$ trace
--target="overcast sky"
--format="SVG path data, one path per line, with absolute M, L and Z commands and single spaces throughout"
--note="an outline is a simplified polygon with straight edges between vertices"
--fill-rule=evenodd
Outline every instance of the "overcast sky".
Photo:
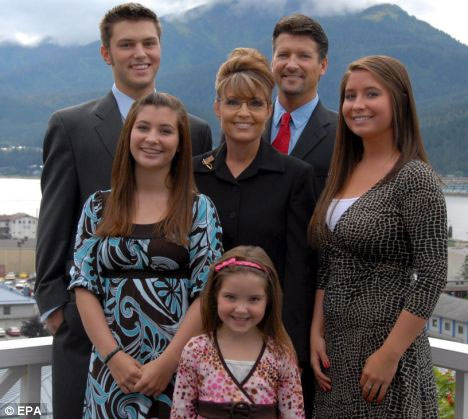
M 0 41 L 12 40 L 27 45 L 33 45 L 45 38 L 50 38 L 55 42 L 62 44 L 85 44 L 99 39 L 98 28 L 98 22 L 107 10 L 121 2 L 113 0 L 0 0 L 0 8 L 2 17 L 0 25 Z M 390 0 L 389 2 L 397 4 L 410 14 L 429 23 L 433 26 L 446 32 L 456 39 L 468 45 L 468 0 Z M 329 15 L 345 10 L 353 10 L 360 9 L 383 2 L 374 0 L 307 0 L 315 5 L 315 9 L 320 11 L 321 15 Z M 153 9 L 161 16 L 182 11 L 201 4 L 207 3 L 213 0 L 140 0 L 141 3 Z M 263 0 L 261 4 L 266 4 L 270 10 L 275 3 L 284 4 L 286 0 Z M 249 4 L 257 0 L 237 0 L 242 3 Z

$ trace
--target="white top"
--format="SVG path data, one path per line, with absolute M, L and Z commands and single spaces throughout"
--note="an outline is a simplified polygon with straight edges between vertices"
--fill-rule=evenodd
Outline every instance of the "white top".
M 225 363 L 233 375 L 237 380 L 240 383 L 245 379 L 251 370 L 255 363 L 255 361 L 251 361 L 231 360 L 225 359 Z
M 333 199 L 330 204 L 327 210 L 326 221 L 327 225 L 331 231 L 334 231 L 336 225 L 341 217 L 344 213 L 355 201 L 359 199 L 359 197 L 352 197 L 354 198 L 338 199 Z

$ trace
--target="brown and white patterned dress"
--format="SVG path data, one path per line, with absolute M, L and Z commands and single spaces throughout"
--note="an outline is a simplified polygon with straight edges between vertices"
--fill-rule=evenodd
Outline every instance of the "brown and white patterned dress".
M 447 269 L 447 226 L 445 201 L 436 176 L 429 166 L 419 161 L 413 160 L 404 165 L 392 180 L 386 183 L 379 182 L 350 206 L 340 218 L 333 232 L 329 231 L 321 241 L 322 260 L 319 275 L 319 289 L 325 289 L 324 308 L 326 349 L 332 366 L 325 372 L 332 380 L 331 392 L 317 391 L 315 413 L 316 418 L 392 418 L 425 419 L 438 417 L 437 399 L 432 370 L 430 347 L 425 332 L 420 334 L 401 358 L 397 371 L 382 404 L 369 403 L 363 399 L 359 385 L 360 376 L 366 359 L 382 345 L 403 309 L 422 318 L 429 318 L 446 281 Z

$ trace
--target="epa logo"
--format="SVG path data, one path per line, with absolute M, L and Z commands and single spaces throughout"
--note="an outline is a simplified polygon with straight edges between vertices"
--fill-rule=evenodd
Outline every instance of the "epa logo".
M 3 412 L 5 416 L 40 416 L 48 412 L 44 405 L 38 404 L 10 404 L 8 405 L 4 405 L 0 410 L 0 412 L 4 411 Z

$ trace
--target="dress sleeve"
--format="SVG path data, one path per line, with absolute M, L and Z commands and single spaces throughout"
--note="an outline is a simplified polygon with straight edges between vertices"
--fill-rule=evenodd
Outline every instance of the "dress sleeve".
M 447 275 L 447 220 L 445 200 L 435 174 L 428 168 L 424 166 L 420 172 L 410 174 L 404 193 L 402 209 L 403 221 L 410 241 L 415 277 L 412 284 L 412 289 L 406 299 L 404 309 L 419 317 L 426 319 L 430 317 L 441 293 L 446 283 Z
M 200 337 L 196 337 L 189 340 L 182 353 L 178 366 L 174 391 L 170 419 L 189 419 L 197 417 L 196 404 L 198 400 L 198 389 L 197 385 L 199 381 L 197 374 L 198 357 L 200 348 L 195 342 Z
M 222 230 L 216 209 L 212 201 L 204 195 L 200 194 L 195 198 L 193 214 L 193 222 L 191 232 L 189 238 L 189 249 L 191 280 L 190 291 L 190 296 L 192 300 L 198 296 L 205 286 L 208 276 L 210 265 L 222 255 Z
M 102 209 L 102 198 L 100 193 L 95 193 L 88 198 L 84 205 L 82 213 L 78 224 L 74 252 L 74 264 L 70 271 L 71 281 L 69 287 L 71 289 L 78 287 L 83 287 L 95 294 L 100 295 L 104 294 L 103 286 L 99 273 L 99 267 L 97 257 L 98 248 L 102 238 L 96 235 L 96 229 L 100 219 L 99 215 Z
M 291 355 L 281 357 L 279 364 L 279 373 L 280 381 L 278 385 L 278 401 L 279 419 L 300 419 L 305 418 L 304 406 L 302 389 L 299 371 L 295 361 L 293 360 Z

